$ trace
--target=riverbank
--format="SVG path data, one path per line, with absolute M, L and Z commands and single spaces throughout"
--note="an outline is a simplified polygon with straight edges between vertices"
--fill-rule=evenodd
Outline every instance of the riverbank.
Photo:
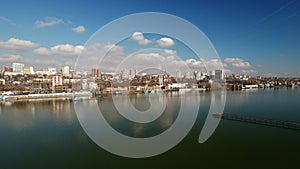
M 19 100 L 36 99 L 45 99 L 50 98 L 48 99 L 57 98 L 66 98 L 83 97 L 87 97 L 92 96 L 92 93 L 90 92 L 76 92 L 72 93 L 60 93 L 42 94 L 37 94 L 19 95 L 15 95 L 3 96 L 2 95 L 1 100 L 9 100 L 7 101 L 15 100 Z

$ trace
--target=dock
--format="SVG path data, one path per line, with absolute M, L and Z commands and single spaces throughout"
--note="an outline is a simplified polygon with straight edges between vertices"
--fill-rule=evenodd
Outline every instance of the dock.
M 291 129 L 299 130 L 300 128 L 300 124 L 299 122 L 295 122 L 283 120 L 268 119 L 266 118 L 252 116 L 240 115 L 235 114 L 223 113 L 220 117 L 223 119 L 237 121 L 250 123 L 264 125 L 276 127 Z

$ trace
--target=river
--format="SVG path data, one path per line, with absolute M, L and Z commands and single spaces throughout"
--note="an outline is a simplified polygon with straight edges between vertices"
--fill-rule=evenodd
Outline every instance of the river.
M 170 150 L 159 155 L 147 158 L 128 158 L 115 155 L 103 149 L 93 142 L 80 125 L 72 103 L 68 100 L 33 100 L 10 102 L 0 102 L 0 168 L 118 168 L 208 168 L 288 168 L 298 165 L 298 159 L 300 151 L 300 130 L 295 130 L 222 119 L 214 133 L 206 142 L 199 144 L 198 139 L 209 109 L 211 98 L 211 92 L 202 92 L 200 96 L 200 108 L 196 121 L 188 135 L 177 145 Z M 227 91 L 226 103 L 224 113 L 238 114 L 265 118 L 300 122 L 300 89 L 264 89 L 237 91 Z M 178 112 L 180 108 L 176 94 L 168 94 L 164 96 L 168 102 L 164 114 L 155 121 L 148 124 L 135 124 L 123 118 L 112 106 L 113 102 L 110 96 L 81 101 L 96 103 L 101 109 L 106 119 L 116 131 L 132 137 L 143 138 L 154 136 L 167 130 L 173 123 L 178 116 Z M 134 95 L 130 97 L 130 102 L 140 110 L 146 110 L 149 106 L 148 95 Z

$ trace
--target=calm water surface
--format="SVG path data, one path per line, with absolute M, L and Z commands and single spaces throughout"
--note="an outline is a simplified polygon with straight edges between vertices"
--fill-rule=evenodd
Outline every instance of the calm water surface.
M 187 167 L 200 168 L 275 168 L 289 168 L 297 165 L 300 151 L 300 131 L 234 121 L 222 120 L 212 137 L 206 143 L 198 144 L 198 138 L 206 117 L 211 98 L 209 93 L 201 93 L 201 102 L 197 121 L 187 137 L 174 148 L 158 156 L 142 159 L 131 159 L 117 156 L 109 153 L 96 145 L 85 133 L 79 123 L 72 103 L 67 100 L 45 100 L 10 102 L 0 102 L 0 168 L 99 168 L 179 168 Z M 241 114 L 262 117 L 300 122 L 300 89 L 293 89 L 265 90 L 261 89 L 235 92 L 227 92 L 227 99 L 225 113 Z M 171 126 L 178 114 L 178 96 L 174 95 L 167 95 L 168 102 L 165 113 L 157 120 L 146 125 L 129 123 L 118 114 L 112 105 L 111 96 L 84 102 L 96 102 L 101 108 L 105 117 L 116 130 L 127 135 L 137 137 L 147 137 L 159 134 Z M 146 95 L 136 95 L 131 97 L 131 102 L 140 110 L 146 110 L 149 106 Z

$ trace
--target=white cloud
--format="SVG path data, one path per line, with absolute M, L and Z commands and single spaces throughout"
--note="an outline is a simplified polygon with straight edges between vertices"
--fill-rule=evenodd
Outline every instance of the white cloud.
M 226 58 L 223 60 L 227 63 L 231 63 L 232 66 L 238 68 L 250 68 L 251 66 L 251 64 L 250 63 L 243 60 L 244 59 L 236 58 Z
M 124 55 L 125 51 L 124 53 L 124 48 L 121 46 L 116 45 L 112 44 L 107 44 L 102 47 L 106 50 L 104 51 L 108 51 L 108 53 L 106 53 L 106 58 L 107 56 L 110 57 L 112 55 Z
M 135 41 L 139 44 L 142 45 L 146 45 L 152 42 L 150 41 L 152 40 L 145 39 L 143 35 L 143 33 L 139 32 L 134 32 L 131 37 L 131 40 Z
M 169 47 L 173 46 L 175 43 L 171 38 L 163 37 L 164 38 L 160 38 L 160 39 L 156 41 L 159 46 L 162 47 L 166 48 Z
M 132 35 L 131 39 L 135 41 L 139 41 L 144 39 L 144 37 L 142 33 L 140 32 L 134 32 Z
M 245 74 L 249 74 L 256 73 L 256 71 L 251 69 L 252 70 L 241 70 L 241 72 Z
M 17 24 L 10 19 L 6 17 L 2 16 L 0 16 L 0 21 L 6 22 L 7 23 L 13 26 L 17 26 L 15 25 Z
M 85 31 L 85 27 L 81 25 L 79 26 L 78 26 L 74 28 L 72 28 L 73 31 L 77 33 L 81 33 Z
M 189 59 L 187 59 L 186 62 L 191 63 L 196 63 L 197 61 L 195 59 L 191 58 Z
M 20 55 L 2 55 L 4 56 L 0 56 L 0 62 L 13 62 L 18 60 L 22 58 Z
M 35 26 L 38 28 L 48 27 L 63 23 L 65 22 L 61 19 L 54 17 L 46 17 L 42 20 L 38 20 L 35 22 Z
M 78 66 L 76 70 L 80 69 L 81 70 L 86 70 L 90 71 L 91 67 L 97 67 L 100 60 L 105 56 L 107 59 L 102 61 L 102 66 L 104 64 L 103 70 L 113 69 L 122 61 L 121 57 L 125 56 L 123 47 L 115 45 L 109 44 L 96 44 L 89 46 L 85 47 L 80 45 L 62 44 L 58 44 L 49 48 L 43 47 L 33 50 L 33 54 L 37 56 L 37 55 L 44 56 L 52 56 L 50 57 L 45 57 L 32 59 L 31 57 L 23 58 L 22 61 L 27 64 L 39 66 L 39 65 L 43 67 L 47 65 L 54 66 L 58 67 L 62 65 L 67 65 L 74 66 L 76 61 Z M 83 54 L 77 60 L 73 58 L 81 54 Z M 105 52 L 110 51 L 107 53 Z
M 175 54 L 177 51 L 169 50 L 165 50 L 161 49 L 158 51 L 143 51 L 143 50 L 138 53 L 131 54 L 126 56 L 123 47 L 111 44 L 91 44 L 93 45 L 86 46 L 81 55 L 78 59 L 76 65 L 75 69 L 81 71 L 85 70 L 89 70 L 94 67 L 98 67 L 101 72 L 115 72 L 119 73 L 122 69 L 126 68 L 128 70 L 132 68 L 136 69 L 139 71 L 149 68 L 156 68 L 164 70 L 174 75 L 178 69 L 183 73 L 192 72 L 196 70 L 206 72 L 204 64 L 208 64 L 211 69 L 216 68 L 220 69 L 220 60 L 207 60 L 209 61 L 190 59 L 184 60 L 169 54 Z
M 170 73 L 174 72 L 178 69 L 180 69 L 185 66 L 186 68 L 184 61 L 182 61 L 176 60 L 174 56 L 165 56 L 160 53 L 154 52 L 148 52 L 144 53 L 139 53 L 125 57 L 122 62 L 118 67 L 118 70 L 115 71 L 119 72 L 123 69 L 127 69 L 134 68 L 140 71 L 147 69 L 154 68 L 166 71 Z
M 42 48 L 38 48 L 34 50 L 33 49 L 33 53 L 37 55 L 50 56 L 51 55 L 51 51 L 47 48 L 40 47 Z
M 58 45 L 51 47 L 51 50 L 50 48 L 52 54 L 64 56 L 76 56 L 80 54 L 84 50 L 84 46 L 78 45 L 79 46 L 75 46 L 68 44 L 60 44 L 62 45 Z
M 118 68 L 117 72 L 120 72 L 120 70 L 125 69 L 129 69 L 134 68 L 138 70 L 139 71 L 152 68 L 163 70 L 171 74 L 175 75 L 176 71 L 180 71 L 183 73 L 191 72 L 196 71 L 207 72 L 205 66 L 206 65 L 207 66 L 208 65 L 211 70 L 215 70 L 215 68 L 222 69 L 222 67 L 219 67 L 221 63 L 220 60 L 215 59 L 215 60 L 202 61 L 191 58 L 190 59 L 182 60 L 179 58 L 165 54 L 163 49 L 161 52 L 145 52 L 139 53 L 132 55 L 126 56 L 118 66 Z
M 99 67 L 100 71 L 105 72 L 112 72 L 120 63 L 125 57 L 124 47 L 112 44 L 106 44 L 94 43 L 96 44 L 87 45 L 81 54 L 77 61 L 76 66 L 77 64 L 76 70 L 80 69 L 80 71 L 87 70 L 89 70 L 94 67 Z
M 143 40 L 137 42 L 141 45 L 147 45 L 151 43 L 151 41 L 147 39 L 143 39 Z
M 223 60 L 227 63 L 233 63 L 242 62 L 245 60 L 238 58 L 226 58 Z
M 70 44 L 59 44 L 54 46 L 49 49 L 44 47 L 36 48 L 38 49 L 33 50 L 33 54 L 43 56 L 59 56 L 57 57 L 64 56 L 77 56 L 82 53 L 82 52 L 84 49 L 84 47 L 80 45 L 74 46 Z
M 32 42 L 28 40 L 23 40 L 16 38 L 11 38 L 7 41 L 0 41 L 0 48 L 14 50 L 22 50 L 30 48 L 38 47 L 39 45 L 39 44 Z
M 247 68 L 251 67 L 250 63 L 248 62 L 238 62 L 236 63 L 232 63 L 233 68 L 234 67 L 241 68 Z
M 59 44 L 49 48 L 41 47 L 34 50 L 31 52 L 35 55 L 44 56 L 50 56 L 48 57 L 44 57 L 38 58 L 38 57 L 34 59 L 30 57 L 29 57 L 22 59 L 22 63 L 23 62 L 27 64 L 36 66 L 40 68 L 42 68 L 46 66 L 51 67 L 59 67 L 63 65 L 67 65 L 74 66 L 76 59 L 73 58 L 77 56 L 80 54 L 84 51 L 84 46 L 79 45 L 75 46 L 70 44 Z
M 175 55 L 177 52 L 174 50 L 166 50 L 168 49 L 164 50 L 165 53 L 169 55 Z
M 161 55 L 158 53 L 139 53 L 135 55 L 134 54 L 134 59 L 138 60 L 147 61 L 149 63 L 148 61 L 153 61 L 155 62 L 160 61 L 164 61 L 165 57 Z

